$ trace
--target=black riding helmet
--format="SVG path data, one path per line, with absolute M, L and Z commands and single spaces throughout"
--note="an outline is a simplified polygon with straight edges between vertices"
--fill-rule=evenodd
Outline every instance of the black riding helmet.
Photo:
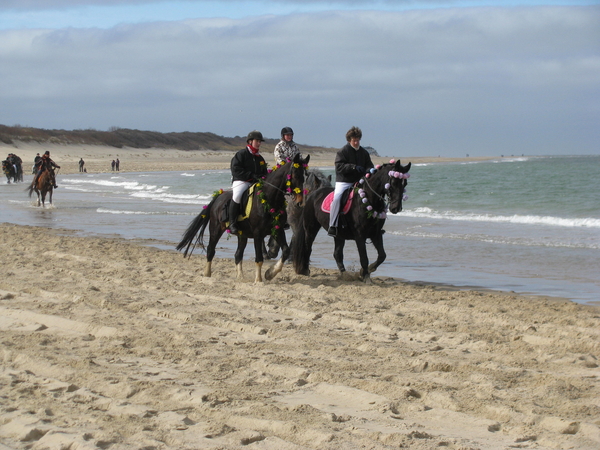
M 251 131 L 247 136 L 247 142 L 256 139 L 264 142 L 263 136 L 261 132 L 254 130 L 255 131 Z
M 283 138 L 284 135 L 289 134 L 293 135 L 294 133 L 291 127 L 283 127 L 281 131 L 281 137 Z

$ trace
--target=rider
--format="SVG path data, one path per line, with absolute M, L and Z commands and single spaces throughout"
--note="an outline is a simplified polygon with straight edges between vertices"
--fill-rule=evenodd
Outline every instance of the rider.
M 264 141 L 262 133 L 258 131 L 251 131 L 247 136 L 247 144 L 246 148 L 239 150 L 231 160 L 232 186 L 233 196 L 229 206 L 229 218 L 230 222 L 229 229 L 231 234 L 238 234 L 237 219 L 240 212 L 240 205 L 243 193 L 253 183 L 267 175 L 267 166 L 265 160 L 259 152 L 260 146 Z
M 276 146 L 274 150 L 274 155 L 276 164 L 281 164 L 285 163 L 287 159 L 292 160 L 296 154 L 299 154 L 300 152 L 299 148 L 293 140 L 294 133 L 291 127 L 284 127 L 281 131 L 281 140 Z
M 60 166 L 55 163 L 50 157 L 50 152 L 46 151 L 42 157 L 38 160 L 36 164 L 37 172 L 33 180 L 33 184 L 37 184 L 36 183 L 43 171 L 47 170 L 51 168 L 60 168 Z M 51 181 L 54 188 L 58 188 L 57 187 L 53 171 L 50 171 L 51 175 Z
M 347 144 L 340 150 L 337 153 L 335 161 L 335 169 L 336 179 L 334 195 L 330 208 L 330 215 L 328 235 L 335 237 L 337 233 L 338 214 L 339 214 L 341 198 L 344 192 L 363 177 L 367 171 L 374 167 L 369 154 L 360 144 L 362 136 L 362 132 L 360 128 L 353 126 L 346 134 Z

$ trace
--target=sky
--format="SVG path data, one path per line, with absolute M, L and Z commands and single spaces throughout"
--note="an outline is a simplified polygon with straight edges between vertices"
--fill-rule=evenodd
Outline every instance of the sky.
M 160 0 L 0 0 L 0 124 L 53 129 L 110 129 L 116 127 L 165 132 L 210 132 L 229 137 L 245 135 L 256 128 L 269 138 L 279 138 L 281 127 L 292 126 L 298 144 L 341 148 L 345 143 L 345 132 L 353 125 L 363 130 L 362 145 L 374 147 L 381 156 L 479 156 L 600 154 L 600 1 L 474 0 L 342 0 L 336 1 L 296 0 L 246 1 Z

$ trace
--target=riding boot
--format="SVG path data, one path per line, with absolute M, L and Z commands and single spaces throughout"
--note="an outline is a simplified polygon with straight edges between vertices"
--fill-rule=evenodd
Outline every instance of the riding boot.
M 231 234 L 238 234 L 237 222 L 240 210 L 240 204 L 235 202 L 236 201 L 231 200 L 229 207 L 229 229 Z

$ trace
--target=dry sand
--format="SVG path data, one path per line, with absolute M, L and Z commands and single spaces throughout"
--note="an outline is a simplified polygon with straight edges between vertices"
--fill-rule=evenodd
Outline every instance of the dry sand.
M 106 146 L 41 144 L 19 142 L 15 145 L 8 145 L 0 143 L 0 155 L 3 159 L 10 151 L 21 157 L 24 162 L 25 173 L 29 173 L 36 153 L 42 154 L 49 149 L 52 159 L 61 166 L 59 174 L 79 173 L 78 161 L 83 157 L 88 173 L 100 173 L 111 172 L 111 161 L 118 158 L 120 162 L 120 170 L 126 172 L 184 170 L 206 170 L 229 169 L 231 159 L 234 153 L 225 151 L 188 151 L 169 149 L 140 149 L 126 148 L 120 149 Z M 477 161 L 493 159 L 489 157 L 455 158 L 429 157 L 402 157 L 402 164 L 409 162 L 415 163 L 458 161 Z M 335 157 L 335 149 L 329 153 L 325 152 L 311 153 L 310 166 L 333 166 Z M 272 148 L 265 145 L 262 149 L 262 154 L 269 163 L 274 161 Z M 377 164 L 389 161 L 390 157 L 374 157 L 373 162 Z
M 213 278 L 203 278 L 204 255 L 184 259 L 181 254 L 119 239 L 79 237 L 68 231 L 0 224 L 0 262 L 4 268 L 0 288 L 0 450 L 8 449 L 273 449 L 515 449 L 600 449 L 600 309 L 555 299 L 522 297 L 510 294 L 455 290 L 449 287 L 404 283 L 392 278 L 373 276 L 374 285 L 340 281 L 335 271 L 314 269 L 310 277 L 295 275 L 289 265 L 271 282 L 253 284 L 253 263 L 246 262 L 247 281 L 236 280 L 234 263 L 227 259 L 215 259 Z M 67 156 L 51 149 L 53 158 L 65 168 Z M 141 157 L 135 163 L 139 170 L 153 170 Z M 176 160 L 175 153 L 157 150 Z M 122 156 L 124 170 L 131 160 Z M 72 154 L 73 164 L 83 155 Z M 23 157 L 22 147 L 13 151 Z

